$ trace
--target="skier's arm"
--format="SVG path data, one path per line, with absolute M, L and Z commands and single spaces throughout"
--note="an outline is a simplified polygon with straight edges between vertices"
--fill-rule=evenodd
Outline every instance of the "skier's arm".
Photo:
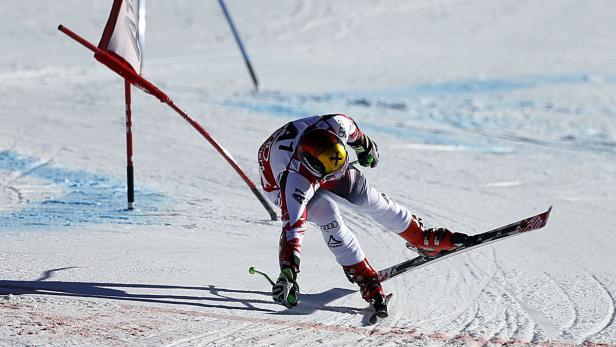
M 359 164 L 366 167 L 371 167 L 373 168 L 377 166 L 379 159 L 378 147 L 374 141 L 364 134 L 351 117 L 341 114 L 337 114 L 332 117 L 338 125 L 338 135 L 344 138 L 346 142 L 357 154 Z
M 304 234 L 307 215 L 307 203 L 313 197 L 315 190 L 314 184 L 298 172 L 292 171 L 285 171 L 282 175 L 280 183 L 281 187 L 281 199 L 282 221 L 283 227 L 280 242 L 279 259 L 281 269 L 288 267 L 292 269 L 296 272 L 299 271 L 299 267 L 302 241 Z
M 342 114 L 331 114 L 329 115 L 322 116 L 323 118 L 331 128 L 333 132 L 337 134 L 344 142 L 350 146 L 354 144 L 362 141 L 365 136 L 354 120 L 350 117 L 346 115 Z
M 356 152 L 359 164 L 365 167 L 369 167 L 373 168 L 377 166 L 379 159 L 378 147 L 376 143 L 371 139 L 368 136 L 364 135 L 362 140 L 357 142 L 356 144 L 350 145 L 352 149 Z

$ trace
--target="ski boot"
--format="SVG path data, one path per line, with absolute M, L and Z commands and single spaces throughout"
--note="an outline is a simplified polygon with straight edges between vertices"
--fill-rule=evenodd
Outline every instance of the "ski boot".
M 413 216 L 409 227 L 398 235 L 407 241 L 406 247 L 415 251 L 425 257 L 435 257 L 442 253 L 452 251 L 466 243 L 468 235 L 461 233 L 453 233 L 449 230 L 445 228 L 430 228 L 424 230 L 421 220 Z
M 290 268 L 282 269 L 278 278 L 276 282 L 272 288 L 272 297 L 275 302 L 283 305 L 288 308 L 292 308 L 296 306 L 299 302 L 299 287 L 296 281 L 297 273 Z
M 386 296 L 378 278 L 378 274 L 374 268 L 368 263 L 367 259 L 364 260 L 356 264 L 349 266 L 343 266 L 343 269 L 348 280 L 352 283 L 357 283 L 360 288 L 363 299 L 369 303 L 374 309 L 375 313 L 370 316 L 370 321 L 372 325 L 379 318 L 384 318 L 388 316 L 387 304 L 392 294 Z
M 294 308 L 299 302 L 299 287 L 296 281 L 297 275 L 299 271 L 301 247 L 301 242 L 300 238 L 293 238 L 289 240 L 286 239 L 286 232 L 283 230 L 280 237 L 279 244 L 279 262 L 281 271 L 276 282 L 272 287 L 272 297 L 275 302 L 283 305 L 288 308 Z

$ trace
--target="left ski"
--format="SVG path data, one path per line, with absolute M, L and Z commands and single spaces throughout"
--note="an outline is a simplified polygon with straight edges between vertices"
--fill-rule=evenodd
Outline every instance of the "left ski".
M 539 229 L 546 225 L 552 206 L 547 211 L 531 217 L 479 234 L 469 236 L 467 242 L 462 246 L 451 251 L 433 257 L 419 256 L 384 269 L 378 272 L 379 280 L 382 282 L 407 272 L 413 271 L 422 267 L 478 247 L 510 237 L 522 234 L 526 232 Z

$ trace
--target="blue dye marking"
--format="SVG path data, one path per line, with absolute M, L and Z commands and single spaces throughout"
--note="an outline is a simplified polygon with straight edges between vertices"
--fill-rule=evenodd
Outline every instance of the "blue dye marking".
M 47 181 L 58 187 L 63 193 L 59 196 L 45 200 L 16 206 L 16 210 L 0 212 L 0 230 L 11 230 L 27 228 L 48 227 L 64 227 L 87 224 L 137 224 L 146 225 L 163 224 L 159 217 L 147 216 L 147 213 L 157 211 L 160 204 L 165 200 L 163 195 L 146 189 L 136 189 L 135 194 L 138 205 L 138 211 L 126 211 L 121 208 L 126 202 L 126 190 L 124 182 L 112 178 L 83 171 L 72 170 L 48 165 L 39 165 L 36 159 L 20 155 L 13 152 L 0 152 L 0 170 L 16 172 L 22 175 Z
M 379 91 L 368 93 L 368 95 L 376 96 L 380 95 L 394 97 L 411 97 L 415 96 L 477 94 L 484 93 L 495 93 L 512 91 L 516 90 L 533 88 L 545 85 L 570 84 L 580 84 L 589 82 L 589 76 L 580 74 L 578 75 L 544 76 L 531 76 L 509 79 L 464 80 L 460 81 L 424 84 Z
M 303 95 L 302 98 L 319 99 L 324 99 L 349 98 L 353 97 L 360 98 L 378 97 L 399 98 L 406 98 L 432 96 L 474 94 L 507 92 L 516 90 L 533 88 L 546 85 L 575 84 L 593 83 L 590 76 L 583 74 L 575 74 L 573 75 L 557 75 L 555 76 L 543 75 L 520 77 L 508 79 L 485 79 L 430 83 L 385 89 L 373 91 L 347 91 L 327 93 L 326 95 L 313 95 L 309 96 Z M 616 77 L 605 77 L 603 81 L 612 83 L 616 81 Z
M 476 95 L 485 94 L 489 97 L 511 91 L 566 84 L 573 85 L 594 83 L 592 76 L 579 74 L 549 76 L 543 75 L 528 76 L 506 79 L 485 79 L 423 84 L 372 91 L 348 91 L 313 94 L 283 93 L 276 92 L 253 94 L 244 98 L 225 101 L 223 105 L 283 118 L 290 120 L 315 114 L 335 112 L 354 112 L 366 114 L 366 108 L 375 108 L 370 117 L 363 117 L 361 127 L 370 130 L 388 134 L 410 142 L 427 144 L 456 146 L 461 149 L 494 153 L 510 153 L 515 151 L 511 148 L 492 144 L 490 138 L 473 135 L 461 137 L 453 133 L 427 131 L 416 129 L 412 124 L 445 124 L 457 129 L 506 129 L 516 125 L 509 119 L 502 117 L 489 117 L 491 106 L 487 109 L 474 105 L 472 100 L 480 100 Z M 516 104 L 507 106 L 529 109 L 537 106 L 533 100 L 521 100 Z M 616 83 L 616 77 L 599 76 L 600 80 L 607 83 Z M 430 98 L 430 104 L 423 104 L 420 98 Z
M 454 138 L 447 134 L 441 133 L 422 131 L 416 129 L 412 129 L 400 127 L 392 127 L 376 125 L 369 123 L 364 123 L 361 127 L 368 131 L 374 131 L 386 133 L 406 140 L 409 142 L 442 146 L 440 145 L 455 147 L 460 150 L 499 154 L 513 153 L 515 151 L 512 148 L 484 143 L 478 141 L 474 142 L 468 141 L 462 141 Z
M 295 107 L 285 106 L 277 104 L 256 104 L 247 102 L 235 101 L 224 101 L 223 104 L 225 106 L 249 110 L 254 112 L 261 113 L 271 114 L 276 116 L 289 117 L 295 118 L 296 117 L 307 113 Z
M 364 122 L 360 125 L 362 129 L 375 131 L 383 133 L 412 142 L 436 145 L 447 145 L 456 146 L 461 149 L 489 153 L 496 153 L 500 154 L 513 152 L 512 148 L 481 143 L 476 143 L 454 139 L 445 134 L 440 134 L 425 132 L 410 128 L 380 125 L 369 122 Z M 226 106 L 246 109 L 254 112 L 267 114 L 285 118 L 290 120 L 313 114 L 301 108 L 295 108 L 288 106 L 282 106 L 275 104 L 253 104 L 246 102 L 227 101 L 223 104 Z

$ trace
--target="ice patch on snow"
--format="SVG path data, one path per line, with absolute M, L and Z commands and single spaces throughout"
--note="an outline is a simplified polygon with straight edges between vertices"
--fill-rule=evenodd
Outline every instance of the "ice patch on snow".
M 15 177 L 31 177 L 46 181 L 62 193 L 58 196 L 37 201 L 25 201 L 21 204 L 16 204 L 14 210 L 0 212 L 0 230 L 23 228 L 50 227 L 59 227 L 95 223 L 128 224 L 162 224 L 159 217 L 148 216 L 147 212 L 157 211 L 159 206 L 164 200 L 164 196 L 160 193 L 148 189 L 136 188 L 135 193 L 139 215 L 133 214 L 122 209 L 126 199 L 126 192 L 125 183 L 116 179 L 87 172 L 57 167 L 49 164 L 40 164 L 36 159 L 6 151 L 0 153 L 0 169 L 16 173 Z
M 505 146 L 492 145 L 486 141 L 479 141 L 477 142 L 459 139 L 444 133 L 422 131 L 417 129 L 402 126 L 390 125 L 385 123 L 362 121 L 361 128 L 370 131 L 383 133 L 410 142 L 431 146 L 445 146 L 451 148 L 456 148 L 468 151 L 474 151 L 500 154 L 513 152 L 513 149 Z M 278 117 L 283 117 L 290 120 L 295 118 L 299 118 L 320 113 L 318 112 L 310 112 L 300 106 L 287 106 L 276 104 L 253 103 L 244 101 L 231 101 L 227 100 L 222 104 L 225 106 L 250 110 L 252 112 L 260 113 Z M 402 109 L 402 106 L 389 106 Z M 322 105 L 314 109 L 322 109 Z M 340 107 L 334 107 L 331 109 L 340 109 Z M 324 114 L 329 112 L 324 111 L 319 114 Z
M 433 83 L 415 85 L 399 88 L 395 88 L 372 92 L 367 94 L 375 96 L 379 95 L 391 97 L 410 97 L 440 95 L 453 95 L 508 92 L 521 89 L 526 89 L 549 85 L 576 84 L 591 83 L 595 80 L 584 74 L 573 74 L 571 75 L 544 75 L 513 77 L 509 79 L 472 79 L 457 81 L 448 81 Z
M 395 147 L 402 149 L 408 149 L 416 151 L 425 151 L 446 152 L 455 152 L 474 151 L 475 149 L 466 146 L 460 145 L 447 145 L 425 144 L 402 144 Z
M 286 93 L 279 91 L 243 94 L 235 94 L 232 99 L 224 100 L 223 105 L 265 115 L 279 117 L 289 120 L 310 115 L 337 112 L 347 113 L 355 118 L 363 129 L 396 137 L 419 148 L 458 150 L 503 154 L 542 147 L 565 148 L 597 152 L 616 153 L 616 138 L 612 135 L 613 125 L 605 120 L 613 116 L 609 100 L 601 100 L 602 104 L 586 105 L 586 94 L 592 95 L 597 88 L 614 88 L 616 77 L 581 74 L 541 75 L 513 77 L 506 79 L 481 79 L 429 83 L 379 90 L 314 93 Z M 572 124 L 564 129 L 562 124 Z

